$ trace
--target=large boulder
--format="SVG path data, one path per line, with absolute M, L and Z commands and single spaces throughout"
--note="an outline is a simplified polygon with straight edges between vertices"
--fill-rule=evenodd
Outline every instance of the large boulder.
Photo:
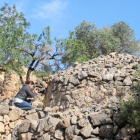
M 111 124 L 112 122 L 111 118 L 106 115 L 105 113 L 94 113 L 90 115 L 91 121 L 93 125 L 94 126 L 98 126 L 106 124 Z

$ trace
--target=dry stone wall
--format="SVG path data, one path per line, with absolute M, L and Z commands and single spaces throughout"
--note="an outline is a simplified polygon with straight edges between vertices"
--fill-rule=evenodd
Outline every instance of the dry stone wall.
M 0 140 L 132 140 L 130 139 L 136 140 L 140 139 L 140 133 L 136 133 L 136 129 L 128 126 L 122 126 L 123 121 L 118 120 L 118 116 L 117 115 L 116 110 L 111 107 L 103 106 L 100 105 L 98 106 L 79 108 L 75 108 L 64 111 L 56 111 L 56 107 L 51 108 L 47 107 L 43 109 L 40 107 L 36 107 L 30 111 L 24 111 L 14 106 L 7 106 L 8 100 L 0 105 L 1 112 L 0 113 Z
M 21 110 L 13 105 L 10 100 L 5 100 L 0 106 L 0 139 L 3 140 L 136 140 L 140 139 L 140 132 L 136 131 L 136 129 L 131 127 L 122 120 L 118 120 L 118 104 L 120 99 L 126 101 L 130 96 L 132 97 L 138 94 L 136 90 L 136 87 L 138 79 L 134 77 L 134 74 L 140 61 L 136 56 L 113 53 L 109 55 L 105 56 L 101 56 L 88 62 L 81 64 L 76 63 L 74 67 L 64 72 L 59 73 L 46 78 L 43 78 L 43 82 L 39 81 L 37 83 L 40 92 L 44 91 L 47 87 L 46 96 L 46 107 L 44 108 L 42 103 L 36 100 L 41 97 L 36 98 L 33 104 L 34 109 L 30 111 L 25 111 Z
M 72 68 L 68 70 L 55 75 L 49 77 L 50 81 L 48 89 L 46 95 L 46 106 L 52 106 L 50 107 L 58 106 L 64 109 L 71 108 L 75 106 L 79 107 L 90 106 L 94 106 L 92 105 L 97 104 L 109 103 L 111 104 L 119 99 L 127 100 L 129 97 L 134 95 L 134 90 L 137 83 L 137 78 L 134 77 L 134 74 L 138 64 L 139 64 L 140 60 L 136 57 L 131 55 L 123 54 L 111 53 L 110 55 L 104 56 L 99 56 L 99 57 L 89 61 L 82 64 L 78 64 L 78 63 Z

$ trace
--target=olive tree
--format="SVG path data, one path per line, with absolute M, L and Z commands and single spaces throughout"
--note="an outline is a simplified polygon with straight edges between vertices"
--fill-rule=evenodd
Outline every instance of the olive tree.
M 51 60 L 56 60 L 56 57 L 61 54 L 61 50 L 59 47 L 59 40 L 55 39 L 54 42 L 50 39 L 50 27 L 45 28 L 39 36 L 37 34 L 33 34 L 33 35 L 29 34 L 28 29 L 30 27 L 30 23 L 28 22 L 27 21 L 23 13 L 18 13 L 15 5 L 11 7 L 8 7 L 8 3 L 0 9 L 0 65 L 6 68 L 6 70 L 11 69 L 13 69 L 20 77 L 23 84 L 24 82 L 22 78 L 23 71 L 22 66 L 26 66 L 28 69 L 26 76 L 26 80 L 29 80 L 31 72 L 35 70 L 40 65 L 44 65 L 50 61 Z M 52 45 L 55 48 L 52 52 Z
M 108 25 L 102 28 L 97 28 L 97 26 L 93 23 L 84 20 L 84 21 L 79 24 L 75 29 L 75 31 L 71 32 L 70 33 L 69 37 L 65 39 L 63 39 L 63 43 L 64 51 L 62 58 L 62 63 L 67 67 L 73 65 L 73 63 L 77 61 L 79 62 L 83 62 L 91 59 L 96 57 L 100 55 L 106 55 L 112 52 L 114 52 L 132 54 L 138 55 L 139 53 L 140 48 L 140 44 L 139 40 L 136 40 L 135 35 L 135 33 L 133 29 L 131 29 L 129 25 L 122 21 L 118 22 L 113 25 L 112 26 Z

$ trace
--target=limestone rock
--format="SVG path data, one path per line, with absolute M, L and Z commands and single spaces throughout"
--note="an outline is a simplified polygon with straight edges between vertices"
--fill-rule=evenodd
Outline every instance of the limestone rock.
M 19 135 L 20 140 L 30 140 L 33 134 L 29 132 L 27 133 L 23 133 Z
M 0 133 L 4 133 L 5 132 L 5 128 L 3 123 L 1 121 L 0 124 Z
M 90 125 L 87 125 L 87 126 L 81 129 L 80 132 L 85 138 L 87 138 L 91 135 L 92 129 Z
M 44 140 L 44 138 L 42 136 L 37 139 L 38 140 Z
M 22 112 L 22 110 L 18 108 L 14 108 L 16 109 L 11 110 L 8 115 L 9 115 L 9 117 L 11 121 L 15 121 L 15 120 L 19 119 Z
M 44 133 L 42 137 L 45 139 L 43 140 L 50 140 L 50 134 L 49 136 L 46 132 L 45 135 Z
M 47 113 L 51 111 L 51 108 L 49 107 L 45 107 L 44 110 L 45 113 Z
M 65 139 L 69 140 L 73 139 L 74 135 L 74 126 L 69 126 L 69 127 L 65 129 Z
M 3 121 L 5 125 L 9 123 L 10 119 L 8 115 L 4 115 L 4 117 Z
M 84 71 L 82 71 L 78 73 L 78 76 L 79 80 L 82 80 L 88 76 L 88 74 Z
M 11 140 L 11 134 L 7 134 L 9 135 L 6 137 L 6 140 Z
M 104 113 L 95 113 L 90 115 L 91 121 L 94 127 L 95 126 L 99 126 L 104 124 L 108 124 L 112 123 L 112 120 Z
M 72 76 L 71 78 L 70 76 L 69 82 L 73 84 L 74 85 L 78 85 L 79 83 L 79 81 L 76 77 Z
M 88 97 L 86 97 L 85 100 L 86 103 L 92 102 L 94 100 L 92 98 Z
M 33 113 L 33 114 L 26 115 L 26 119 L 30 120 L 31 121 L 36 120 L 34 121 L 38 121 L 39 117 L 38 119 L 38 114 L 37 113 Z
M 58 130 L 56 130 L 54 136 L 55 138 L 60 140 L 64 140 L 63 133 L 62 131 Z
M 77 117 L 75 116 L 74 115 L 71 119 L 71 124 L 76 124 L 77 122 Z
M 47 122 L 48 117 L 46 117 L 40 121 L 38 125 L 37 132 L 39 132 L 43 130 L 45 125 L 46 120 Z
M 0 116 L 0 122 L 4 121 L 3 120 L 3 116 Z
M 9 106 L 7 105 L 0 105 L 0 115 L 7 115 L 9 112 Z
M 30 124 L 29 122 L 24 122 L 26 123 L 22 123 L 19 127 L 18 129 L 18 133 L 25 133 L 29 132 Z
M 63 113 L 61 112 L 57 112 L 55 113 L 50 113 L 50 115 L 56 118 L 64 119 Z
M 132 81 L 131 81 L 130 77 L 126 77 L 123 82 L 126 86 L 128 86 L 132 85 Z
M 15 125 L 15 127 L 17 127 L 23 123 L 27 122 L 26 118 L 25 120 L 18 119 L 20 120 L 18 120 L 14 121 Z M 29 122 L 29 121 L 28 120 L 28 122 Z
M 44 112 L 40 111 L 38 112 L 39 118 L 44 118 L 45 116 Z
M 15 122 L 11 122 L 10 124 L 9 122 L 9 126 L 12 130 L 15 126 Z
M 95 127 L 97 128 L 93 129 L 92 133 L 96 135 L 100 134 L 99 133 L 99 127 Z
M 103 78 L 104 81 L 112 81 L 113 79 L 113 74 L 107 73 L 109 74 L 104 75 Z
M 75 135 L 79 135 L 80 134 L 80 130 L 79 129 L 75 129 L 74 133 Z
M 8 125 L 5 126 L 5 131 L 9 130 L 7 131 L 11 130 L 10 129 Z
M 89 123 L 88 119 L 83 118 L 79 120 L 78 123 L 80 127 L 86 127 Z
M 74 136 L 72 140 L 82 140 L 84 139 L 80 136 L 76 136 L 78 135 Z
M 70 126 L 70 118 L 65 118 L 64 120 L 59 122 L 59 127 L 62 128 L 66 128 Z
M 30 121 L 31 126 L 30 127 L 30 128 L 32 131 L 36 131 L 36 130 L 38 126 L 38 121 L 37 120 L 34 120 Z
M 42 87 L 47 88 L 47 86 L 46 82 L 39 79 L 37 79 L 37 86 L 41 86 Z
M 60 119 L 56 118 L 49 117 L 49 119 L 48 117 L 44 125 L 44 130 L 47 131 L 51 129 L 49 128 L 53 128 L 52 127 L 57 125 L 60 121 Z

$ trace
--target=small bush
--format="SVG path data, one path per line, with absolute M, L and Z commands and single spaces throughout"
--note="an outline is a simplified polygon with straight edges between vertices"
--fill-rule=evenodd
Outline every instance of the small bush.
M 119 108 L 120 110 L 119 119 L 123 120 L 122 119 L 127 123 L 128 123 L 132 126 L 138 129 L 140 128 L 140 97 L 138 97 L 134 99 L 130 99 L 126 102 L 121 101 L 120 103 L 120 107 Z
M 47 77 L 52 74 L 54 74 L 54 72 L 48 72 L 50 73 L 38 71 L 34 71 L 33 73 L 36 77 L 40 78 Z

